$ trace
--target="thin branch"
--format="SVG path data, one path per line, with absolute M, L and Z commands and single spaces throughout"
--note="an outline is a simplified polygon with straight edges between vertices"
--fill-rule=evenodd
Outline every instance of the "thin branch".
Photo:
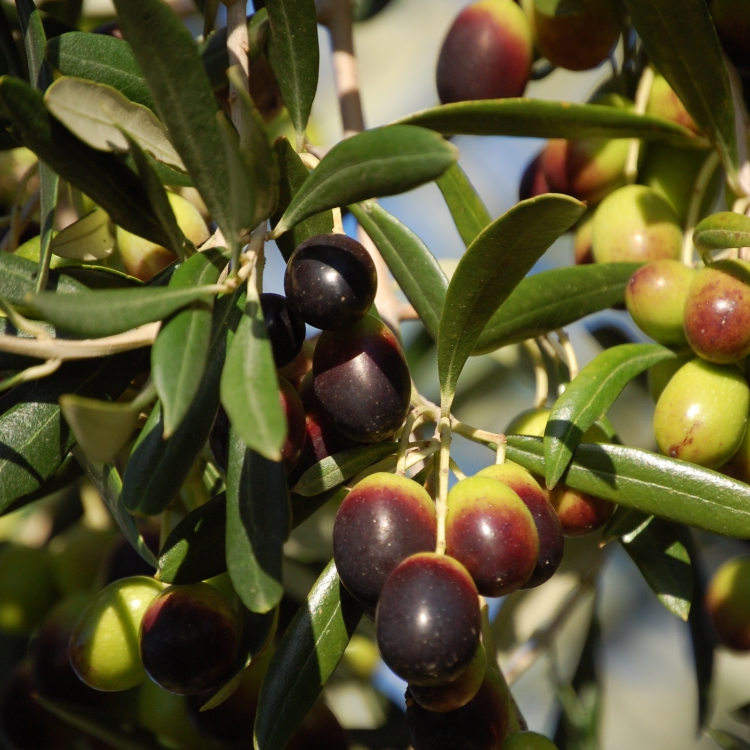
M 42 364 L 30 367 L 4 380 L 0 381 L 0 391 L 4 391 L 22 383 L 43 378 L 54 373 L 60 367 L 62 360 L 58 358 L 48 360 Z
M 655 76 L 653 68 L 647 65 L 642 74 L 637 89 L 635 103 L 635 114 L 642 115 L 645 113 Z M 628 184 L 634 183 L 637 178 L 638 170 L 638 161 L 641 143 L 640 139 L 635 138 L 630 141 L 625 170 L 625 177 Z
M 533 339 L 529 339 L 523 344 L 532 360 L 535 378 L 535 386 L 536 390 L 534 402 L 534 408 L 540 408 L 545 405 L 549 394 L 549 377 L 544 362 L 538 342 Z
M 450 464 L 451 426 L 450 417 L 441 417 L 438 427 L 437 434 L 440 440 L 440 450 L 438 466 L 438 492 L 436 500 L 437 524 L 437 534 L 436 553 L 444 554 L 446 546 L 445 528 L 447 511 L 447 500 Z
M 237 66 L 244 90 L 249 92 L 249 45 L 246 14 L 246 2 L 237 0 L 223 0 L 227 10 L 227 49 L 230 67 Z M 238 94 L 233 83 L 230 78 L 230 87 L 229 98 L 232 120 L 238 132 L 242 135 L 243 129 L 241 111 L 238 100 Z
M 698 222 L 702 202 L 714 173 L 719 167 L 721 162 L 718 152 L 712 151 L 706 159 L 697 175 L 683 231 L 682 262 L 692 267 L 694 246 L 693 241 L 693 233 Z

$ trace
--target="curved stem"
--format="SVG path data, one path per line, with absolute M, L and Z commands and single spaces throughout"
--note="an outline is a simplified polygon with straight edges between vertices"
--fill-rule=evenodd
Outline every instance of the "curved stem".
M 59 358 L 46 360 L 43 364 L 30 367 L 10 377 L 0 381 L 0 392 L 11 388 L 22 383 L 43 378 L 53 374 L 60 366 L 63 360 Z
M 545 405 L 549 394 L 549 379 L 538 342 L 533 339 L 529 339 L 522 344 L 527 351 L 532 360 L 534 370 L 536 391 L 534 402 L 534 408 L 539 408 Z
M 573 381 L 578 374 L 579 370 L 579 367 L 576 354 L 573 346 L 566 332 L 562 329 L 557 329 L 556 334 L 564 352 L 569 372 L 570 381 Z
M 449 463 L 450 469 L 460 482 L 467 478 L 466 476 L 460 468 L 455 460 L 451 457 L 449 457 Z
M 639 81 L 635 101 L 635 113 L 641 115 L 645 113 L 654 80 L 654 70 L 648 65 L 644 70 Z M 625 169 L 625 177 L 628 184 L 634 183 L 637 178 L 638 170 L 638 162 L 641 143 L 640 139 L 633 139 L 630 140 Z

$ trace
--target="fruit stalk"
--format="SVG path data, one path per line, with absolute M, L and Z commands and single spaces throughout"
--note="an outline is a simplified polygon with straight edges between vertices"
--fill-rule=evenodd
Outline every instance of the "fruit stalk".
M 718 152 L 712 150 L 697 175 L 690 204 L 685 222 L 683 238 L 682 257 L 682 263 L 692 267 L 694 246 L 693 243 L 693 233 L 698 221 L 701 205 L 713 175 L 720 165 L 720 158 Z
M 438 466 L 438 494 L 436 500 L 436 506 L 438 522 L 436 552 L 444 555 L 446 544 L 446 526 L 448 483 L 449 478 L 450 464 L 451 424 L 450 417 L 441 417 L 438 428 L 438 433 L 440 441 L 440 450 Z
M 654 80 L 654 70 L 648 65 L 644 70 L 639 81 L 635 99 L 635 114 L 642 115 L 645 113 Z M 625 170 L 626 183 L 631 184 L 636 181 L 638 173 L 638 161 L 641 143 L 640 139 L 635 138 L 630 141 Z
M 534 371 L 536 391 L 534 401 L 534 408 L 540 408 L 546 404 L 549 392 L 549 380 L 547 371 L 544 365 L 540 347 L 538 343 L 535 339 L 530 339 L 524 342 L 524 347 L 527 351 L 532 361 Z

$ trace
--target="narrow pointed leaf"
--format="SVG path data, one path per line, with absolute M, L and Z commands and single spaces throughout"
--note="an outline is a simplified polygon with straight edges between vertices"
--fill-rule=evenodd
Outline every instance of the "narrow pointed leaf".
M 700 128 L 704 131 L 719 150 L 731 184 L 735 184 L 740 165 L 737 138 L 735 131 L 735 116 L 728 73 L 719 41 L 707 3 L 703 0 L 661 0 L 657 3 L 646 0 L 623 0 L 649 58 L 670 85 Z
M 143 351 L 137 350 L 98 361 L 77 362 L 63 365 L 60 370 L 50 377 L 18 386 L 0 398 L 0 512 L 4 511 L 17 499 L 35 491 L 56 473 L 75 443 L 74 436 L 62 415 L 58 401 L 63 394 L 76 394 L 93 398 L 113 400 L 120 395 L 145 360 Z
M 309 468 L 300 478 L 292 491 L 299 495 L 308 497 L 317 495 L 336 486 L 349 479 L 373 464 L 390 455 L 394 455 L 398 449 L 398 443 L 388 442 L 365 446 L 361 446 L 345 450 L 324 459 Z
M 700 222 L 696 227 L 693 236 L 693 240 L 698 250 L 717 250 L 750 246 L 750 217 L 738 213 L 726 211 L 713 214 Z
M 33 0 L 17 0 L 16 6 L 23 36 L 23 42 L 27 58 L 30 77 L 32 85 L 40 91 L 44 91 L 50 84 L 52 80 L 51 72 L 45 58 L 46 38 L 40 13 Z
M 110 227 L 110 218 L 103 209 L 97 207 L 60 231 L 52 240 L 51 246 L 53 254 L 62 258 L 89 262 L 103 259 L 110 255 L 114 246 L 114 237 Z
M 598 420 L 605 416 L 625 387 L 632 379 L 659 363 L 675 357 L 675 352 L 658 344 L 623 344 L 603 351 L 584 367 L 554 403 L 544 435 L 546 478 L 547 487 L 551 489 L 558 483 L 584 433 Z
M 155 106 L 144 77 L 129 44 L 124 40 L 106 35 L 80 32 L 69 32 L 49 40 L 47 44 L 47 59 L 62 75 L 85 79 L 110 86 L 118 90 L 131 101 L 154 110 Z
M 686 621 L 690 613 L 693 590 L 693 578 L 690 558 L 682 540 L 682 534 L 679 526 L 662 519 L 652 518 L 641 526 L 637 531 L 620 540 L 624 549 L 638 567 L 644 579 L 667 610 Z
M 407 191 L 438 177 L 457 159 L 457 149 L 440 137 L 424 129 L 407 126 L 390 126 L 360 133 L 337 144 L 324 158 L 292 199 L 282 218 L 273 230 L 272 236 L 276 237 L 303 220 L 324 210 L 375 197 L 386 196 Z
M 196 252 L 194 245 L 184 234 L 178 224 L 174 211 L 161 181 L 154 167 L 154 162 L 150 159 L 135 138 L 118 123 L 117 127 L 125 139 L 130 155 L 133 160 L 154 212 L 169 239 L 168 247 L 182 262 Z
M 635 531 L 649 519 L 649 515 L 623 506 L 618 506 L 603 530 L 600 539 L 599 546 L 603 547 L 610 542 L 621 538 Z
M 280 401 L 275 365 L 259 299 L 256 293 L 248 298 L 246 309 L 229 349 L 226 364 L 221 380 L 221 400 L 232 425 L 247 446 L 271 461 L 281 461 L 281 448 L 286 438 L 287 427 Z
M 456 226 L 466 247 L 470 245 L 476 237 L 492 220 L 482 200 L 476 192 L 465 173 L 458 164 L 454 164 L 440 177 L 436 180 L 437 184 L 450 211 Z
M 309 172 L 287 139 L 279 137 L 273 145 L 273 150 L 278 158 L 279 174 L 277 206 L 271 217 L 271 221 L 274 226 L 279 222 L 294 196 L 301 188 L 309 176 Z M 330 233 L 333 228 L 333 220 L 331 211 L 327 210 L 303 220 L 277 238 L 276 242 L 286 262 L 296 247 L 305 240 L 318 234 Z
M 431 336 L 436 339 L 441 312 L 448 284 L 445 274 L 435 258 L 419 237 L 397 219 L 375 203 L 370 201 L 348 207 L 375 244 L 405 295 L 414 307 Z
M 224 146 L 231 186 L 231 212 L 234 234 L 238 236 L 244 231 L 254 228 L 253 221 L 255 214 L 255 187 L 252 175 L 243 157 L 236 131 L 223 112 L 217 114 L 219 129 Z M 234 251 L 239 255 L 239 246 Z
M 551 194 L 521 202 L 487 227 L 474 241 L 460 261 L 448 288 L 441 314 L 437 344 L 442 410 L 447 413 L 451 405 L 460 373 L 487 322 L 541 256 L 558 237 L 570 228 L 585 211 L 585 205 L 567 196 Z
M 255 747 L 264 750 L 282 750 L 307 714 L 339 662 L 350 639 L 363 614 L 363 607 L 348 594 L 341 583 L 332 560 L 311 590 L 305 605 L 298 611 L 280 642 L 268 668 L 261 688 L 254 732 Z
M 152 210 L 146 193 L 137 175 L 115 155 L 93 149 L 72 134 L 48 112 L 44 105 L 42 95 L 18 79 L 7 77 L 0 78 L 0 108 L 11 120 L 23 144 L 34 152 L 58 174 L 90 197 L 108 213 L 114 223 L 133 233 L 146 238 L 160 245 L 167 245 L 169 240 Z
M 164 322 L 152 349 L 151 355 L 152 373 L 164 414 L 164 434 L 167 438 L 177 429 L 186 415 L 198 391 L 206 366 L 211 336 L 213 296 L 196 301 Z M 216 283 L 228 260 L 219 250 L 210 250 L 193 256 L 176 271 L 169 283 L 169 289 L 187 289 Z
M 59 175 L 51 169 L 49 165 L 42 163 L 39 168 L 40 194 L 40 254 L 38 264 L 36 291 L 41 291 L 46 288 L 48 278 L 52 252 L 51 245 L 54 228 L 54 220 L 58 199 Z
M 157 567 L 157 561 L 153 553 L 141 534 L 134 519 L 123 506 L 120 500 L 122 489 L 122 482 L 118 471 L 112 464 L 90 461 L 77 445 L 73 450 L 77 459 L 82 465 L 89 479 L 96 488 L 125 537 L 142 558 L 150 565 Z
M 172 531 L 167 538 L 160 552 L 156 578 L 170 584 L 191 584 L 206 580 L 226 571 L 225 539 L 226 535 L 226 496 L 222 493 L 189 513 Z
M 225 361 L 228 339 L 237 326 L 244 307 L 244 294 L 236 292 L 218 299 L 214 305 L 211 340 L 206 369 L 197 392 L 188 412 L 175 432 L 168 439 L 164 439 L 164 424 L 159 401 L 132 451 L 123 479 L 122 503 L 131 511 L 144 515 L 155 515 L 163 511 L 172 501 L 179 491 L 195 460 L 206 443 L 219 406 L 219 384 Z
M 641 264 L 635 263 L 613 263 L 609 264 L 592 264 L 552 269 L 535 274 L 524 279 L 492 316 L 483 330 L 472 351 L 472 355 L 483 354 L 513 343 L 519 343 L 529 338 L 537 337 L 576 321 L 590 314 L 623 302 L 628 280 Z
M 269 61 L 282 94 L 298 138 L 304 134 L 317 88 L 320 56 L 317 32 L 316 10 L 314 0 L 267 0 L 266 4 L 270 33 Z
M 231 236 L 229 177 L 224 149 L 215 116 L 217 104 L 193 38 L 179 17 L 162 0 L 114 0 L 123 31 L 145 76 L 156 105 L 160 120 L 166 125 L 172 141 L 209 210 L 229 241 Z
M 149 108 L 132 102 L 115 88 L 103 84 L 66 76 L 58 79 L 45 92 L 45 104 L 52 114 L 80 139 L 95 149 L 106 151 L 127 151 L 129 146 L 125 137 L 118 128 L 118 124 L 128 132 L 142 148 L 152 154 L 156 159 L 181 170 L 185 169 L 183 162 L 170 142 L 165 128 Z
M 0 253 L 0 296 L 19 310 L 28 308 L 28 296 L 33 294 L 36 290 L 36 282 L 38 267 L 36 262 L 8 253 Z M 70 277 L 53 272 L 48 281 L 48 289 L 54 289 L 61 294 L 77 294 L 87 291 L 86 287 Z
M 114 403 L 72 395 L 63 395 L 60 399 L 60 404 L 63 415 L 73 431 L 79 446 L 91 462 L 109 462 L 128 443 L 135 429 L 139 412 L 131 408 L 129 404 Z
M 47 292 L 34 297 L 33 304 L 41 316 L 61 329 L 82 337 L 96 338 L 117 334 L 147 323 L 162 319 L 191 303 L 211 296 L 215 291 L 212 286 L 184 288 L 143 288 L 91 291 L 73 297 Z
M 399 120 L 396 124 L 411 124 L 435 130 L 444 135 L 499 135 L 547 138 L 619 138 L 666 139 L 678 145 L 687 145 L 698 140 L 694 133 L 685 127 L 661 118 L 636 114 L 628 110 L 599 105 L 510 98 L 504 99 L 470 101 L 444 105 L 420 111 Z
M 610 444 L 580 443 L 573 455 L 573 459 L 563 478 L 566 485 L 601 498 L 653 515 L 697 528 L 731 537 L 746 538 L 750 535 L 750 486 L 731 479 L 715 471 L 639 449 Z M 507 457 L 536 473 L 545 474 L 543 439 L 509 434 Z
M 227 568 L 235 590 L 245 606 L 252 612 L 264 613 L 274 608 L 280 601 L 284 591 L 281 579 L 283 548 L 291 527 L 291 517 L 284 464 L 279 461 L 271 461 L 248 448 L 233 426 L 230 430 L 226 504 L 226 556 Z

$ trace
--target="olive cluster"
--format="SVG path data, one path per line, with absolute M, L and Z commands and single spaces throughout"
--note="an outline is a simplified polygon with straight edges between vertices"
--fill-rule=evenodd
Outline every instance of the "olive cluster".
M 375 620 L 378 643 L 384 662 L 409 684 L 407 695 L 407 720 L 415 750 L 453 746 L 459 739 L 480 750 L 499 747 L 510 727 L 513 708 L 507 688 L 485 652 L 481 640 L 480 596 L 500 596 L 546 582 L 557 569 L 563 554 L 563 533 L 556 512 L 531 474 L 511 461 L 483 469 L 478 475 L 462 480 L 448 493 L 445 523 L 445 552 L 436 552 L 439 524 L 434 502 L 421 483 L 397 474 L 375 473 L 358 482 L 339 507 L 333 530 L 334 557 L 341 582 Z

